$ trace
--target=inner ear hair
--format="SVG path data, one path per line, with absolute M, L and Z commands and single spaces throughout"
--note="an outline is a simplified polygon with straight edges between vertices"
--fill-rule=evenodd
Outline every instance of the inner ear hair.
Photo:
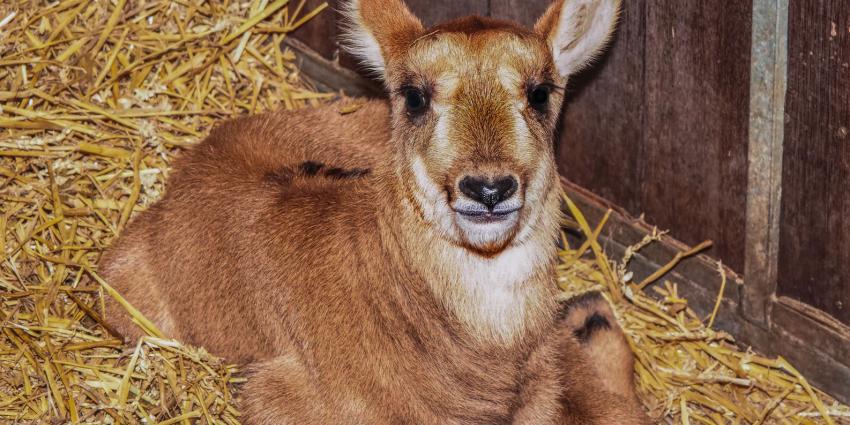
M 364 67 L 381 77 L 386 78 L 387 63 L 393 58 L 401 54 L 425 30 L 420 20 L 412 14 L 402 0 L 349 0 L 344 3 L 341 10 L 344 19 L 340 38 L 341 46 L 360 60 Z
M 589 64 L 597 56 L 601 53 L 611 37 L 618 18 L 621 0 L 556 0 L 539 20 L 535 26 L 535 31 L 546 37 L 552 50 L 553 59 L 559 73 L 565 77 L 577 72 Z

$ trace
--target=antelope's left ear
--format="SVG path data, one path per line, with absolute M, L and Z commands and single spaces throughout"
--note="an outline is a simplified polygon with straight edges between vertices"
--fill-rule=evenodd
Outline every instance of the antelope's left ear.
M 423 30 L 423 26 L 419 19 L 414 16 L 406 6 L 403 0 L 345 0 L 342 6 L 342 11 L 345 18 L 340 41 L 342 46 L 359 59 L 366 68 L 381 77 L 385 77 L 387 64 L 396 57 L 401 55 L 420 34 Z
M 620 8 L 620 0 L 557 0 L 548 9 L 535 25 L 535 31 L 547 38 L 552 49 L 553 58 L 557 69 L 562 76 L 566 77 L 580 70 L 592 61 L 603 49 L 611 37 L 617 20 Z

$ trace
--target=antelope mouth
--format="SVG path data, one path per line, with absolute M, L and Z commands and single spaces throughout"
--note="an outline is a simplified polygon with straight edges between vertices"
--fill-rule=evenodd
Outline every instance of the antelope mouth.
M 455 223 L 465 242 L 468 246 L 489 252 L 500 250 L 509 243 L 515 233 L 520 221 L 521 206 L 514 203 L 507 203 L 503 205 L 497 205 L 491 208 L 481 205 L 457 205 L 454 209 Z
M 493 224 L 497 223 L 506 224 L 517 221 L 519 213 L 523 206 L 522 201 L 513 196 L 513 198 L 489 205 L 463 198 L 456 200 L 452 206 L 452 209 L 461 221 L 471 224 Z
M 520 210 L 520 207 L 509 207 L 507 208 L 496 208 L 492 210 L 484 209 L 459 209 L 455 210 L 456 213 L 465 219 L 477 223 L 489 223 L 502 221 L 510 219 L 514 215 Z

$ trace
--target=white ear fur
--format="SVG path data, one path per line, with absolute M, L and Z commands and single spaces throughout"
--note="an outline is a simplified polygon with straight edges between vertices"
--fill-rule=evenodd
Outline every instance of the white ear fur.
M 368 71 L 383 77 L 386 67 L 386 62 L 381 51 L 381 48 L 375 36 L 367 27 L 363 21 L 360 6 L 362 1 L 356 0 L 346 1 L 342 8 L 341 12 L 343 16 L 342 32 L 339 41 L 344 49 L 359 59 L 363 65 Z
M 567 76 L 573 74 L 592 62 L 603 49 L 609 40 L 617 21 L 620 7 L 620 0 L 564 0 L 558 17 L 548 36 L 553 50 L 553 56 L 557 69 L 562 76 Z

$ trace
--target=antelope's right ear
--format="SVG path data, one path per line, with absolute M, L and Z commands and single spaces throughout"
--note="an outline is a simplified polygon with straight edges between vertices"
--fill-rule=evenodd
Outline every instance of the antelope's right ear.
M 361 61 L 366 68 L 385 78 L 387 63 L 394 57 L 404 51 L 423 31 L 423 26 L 419 19 L 415 17 L 401 0 L 348 0 L 343 7 L 342 12 L 344 16 L 343 32 L 340 40 L 343 47 Z
M 561 75 L 566 77 L 580 70 L 601 53 L 611 36 L 618 18 L 621 0 L 556 0 L 539 20 L 535 26 L 535 30 L 547 39 L 551 48 L 556 67 Z

